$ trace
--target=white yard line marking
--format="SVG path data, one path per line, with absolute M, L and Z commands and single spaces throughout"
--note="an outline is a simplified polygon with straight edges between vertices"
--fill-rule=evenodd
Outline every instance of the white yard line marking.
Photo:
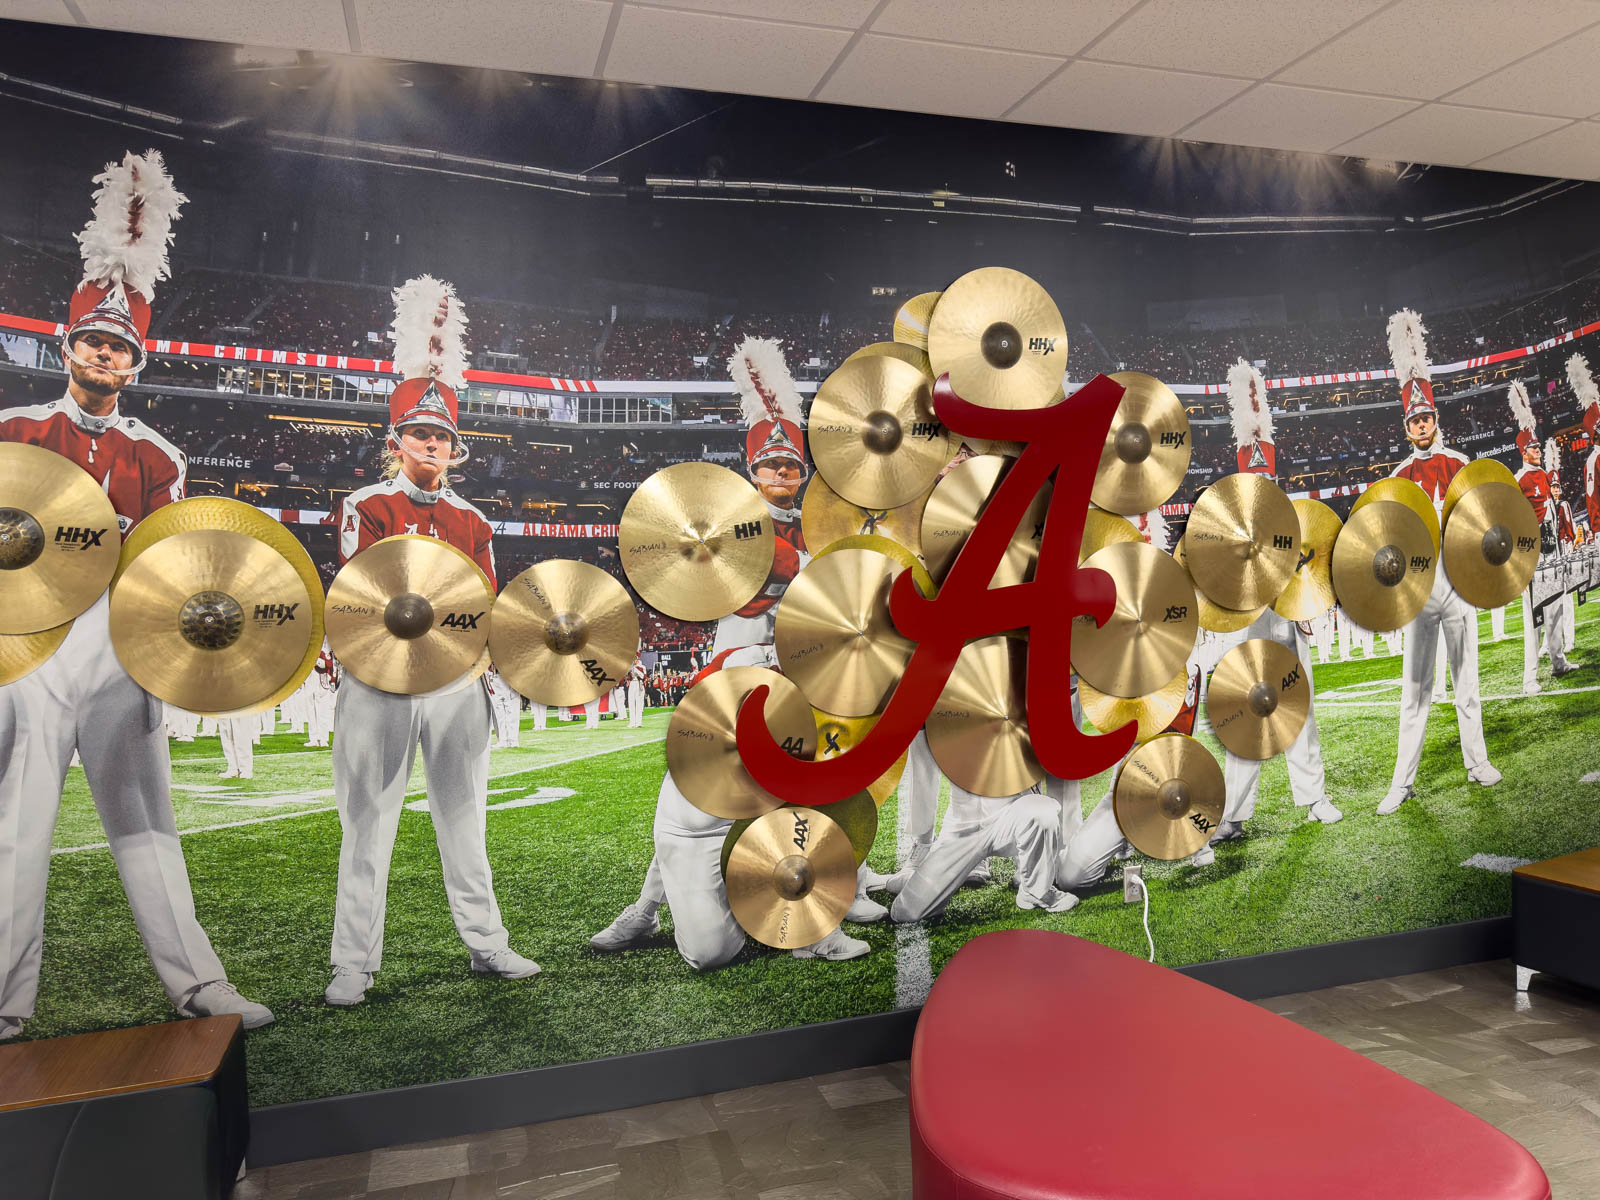
M 1545 688 L 1540 692 L 1531 696 L 1521 693 L 1484 695 L 1479 698 L 1483 702 L 1496 702 L 1518 700 L 1537 700 L 1548 697 L 1596 692 L 1600 690 L 1600 685 L 1589 685 L 1581 687 L 1561 688 Z M 1316 707 L 1400 707 L 1400 700 L 1353 700 L 1335 699 L 1318 696 L 1315 701 Z M 1453 699 L 1433 703 L 1454 705 Z
M 1477 853 L 1459 865 L 1465 868 L 1476 868 L 1502 874 L 1509 874 L 1517 867 L 1527 865 L 1534 861 L 1525 858 Z
M 1581 778 L 1580 782 L 1585 783 L 1600 783 L 1600 771 L 1587 773 Z

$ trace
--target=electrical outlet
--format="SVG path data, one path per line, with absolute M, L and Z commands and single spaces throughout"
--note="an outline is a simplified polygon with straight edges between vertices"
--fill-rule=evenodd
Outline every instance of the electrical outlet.
M 1139 902 L 1142 898 L 1141 892 L 1144 885 L 1141 865 L 1133 862 L 1126 862 L 1123 867 L 1122 877 L 1123 885 L 1123 898 L 1125 903 Z

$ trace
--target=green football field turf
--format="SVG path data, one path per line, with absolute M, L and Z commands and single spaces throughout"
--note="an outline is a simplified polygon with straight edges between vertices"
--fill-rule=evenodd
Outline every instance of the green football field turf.
M 635 897 L 651 854 L 650 830 L 668 712 L 648 712 L 643 730 L 558 724 L 492 756 L 487 843 L 512 944 L 544 965 L 538 979 L 512 983 L 473 975 L 448 917 L 430 821 L 422 810 L 402 814 L 390 883 L 385 963 L 362 1007 L 344 1011 L 324 1005 L 340 827 L 332 806 L 329 754 L 280 731 L 257 748 L 253 781 L 223 781 L 217 739 L 174 745 L 175 803 L 200 917 L 240 990 L 274 1008 L 277 1023 L 248 1037 L 252 1102 L 266 1104 L 581 1060 L 890 1009 L 918 998 L 927 981 L 968 938 L 991 929 L 1047 926 L 1145 954 L 1139 906 L 1122 904 L 1116 870 L 1071 913 L 1047 915 L 1015 909 L 1008 862 L 995 860 L 996 885 L 962 890 L 940 918 L 915 926 L 848 926 L 873 952 L 850 963 L 799 960 L 751 944 L 729 968 L 699 976 L 684 965 L 672 945 L 670 912 L 650 946 L 614 956 L 592 953 L 585 940 Z M 1460 865 L 1476 853 L 1537 859 L 1600 842 L 1600 784 L 1580 781 L 1600 768 L 1595 699 L 1600 689 L 1600 612 L 1580 607 L 1576 672 L 1555 685 L 1543 663 L 1544 696 L 1521 696 L 1520 613 L 1508 613 L 1508 640 L 1491 645 L 1484 615 L 1481 676 L 1489 752 L 1506 779 L 1493 789 L 1466 783 L 1450 705 L 1434 705 L 1415 800 L 1387 819 L 1374 815 L 1392 771 L 1399 692 L 1397 656 L 1315 666 L 1329 789 L 1347 818 L 1332 828 L 1303 823 L 1290 801 L 1282 758 L 1265 765 L 1259 810 L 1246 839 L 1222 845 L 1211 868 L 1145 861 L 1158 962 L 1176 965 L 1454 922 L 1508 911 L 1509 875 Z M 80 770 L 69 773 L 50 879 L 42 992 L 28 1037 L 159 1021 L 172 1015 L 142 950 Z M 894 867 L 896 806 L 884 806 L 873 866 Z M 1109 786 L 1109 773 L 1083 784 L 1086 812 Z M 414 800 L 425 785 L 418 762 Z

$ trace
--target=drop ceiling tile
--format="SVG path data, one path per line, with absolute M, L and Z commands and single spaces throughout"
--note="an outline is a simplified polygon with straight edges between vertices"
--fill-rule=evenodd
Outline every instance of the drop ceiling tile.
M 1578 122 L 1522 145 L 1485 158 L 1472 165 L 1479 169 L 1522 173 L 1564 178 L 1600 180 L 1600 122 Z
M 98 28 L 276 47 L 350 53 L 350 45 L 342 9 L 337 0 L 284 0 L 268 4 L 255 0 L 166 0 L 162 3 L 131 4 L 116 0 L 77 0 L 87 23 Z
M 966 0 L 892 0 L 871 26 L 874 32 L 904 35 L 993 48 L 1021 50 L 1072 56 L 1134 6 L 1138 0 L 1073 0 L 1072 4 L 1055 0 L 989 0 L 985 5 Z
M 857 30 L 872 12 L 878 0 L 803 0 L 802 4 L 793 0 L 644 0 L 647 4 L 659 7 L 717 13 L 807 24 L 826 25 Z
M 1011 119 L 1042 124 L 1167 137 L 1248 87 L 1248 81 L 1079 60 L 1073 63 L 1007 116 Z
M 1543 0 L 1527 9 L 1499 0 L 1402 0 L 1282 72 L 1278 81 L 1425 99 L 1436 99 L 1600 19 L 1600 10 L 1592 0 Z
M 1088 57 L 1139 65 L 1263 78 L 1380 7 L 1382 0 L 1319 0 L 1315 3 L 1287 5 L 1281 0 L 1150 0 L 1102 40 L 1089 47 Z
M 502 5 L 456 4 L 444 10 L 438 0 L 353 0 L 364 54 L 512 70 L 583 76 L 592 75 L 612 9 L 608 0 L 520 0 Z
M 1060 59 L 869 34 L 861 39 L 816 97 L 822 101 L 969 117 L 998 118 L 1061 64 Z
M 1390 123 L 1363 134 L 1337 147 L 1337 153 L 1373 158 L 1462 166 L 1553 130 L 1568 122 L 1559 118 L 1437 104 L 1430 104 L 1405 114 Z
M 1573 35 L 1527 59 L 1447 95 L 1449 101 L 1514 111 L 1540 113 L 1571 117 L 1586 117 L 1600 113 L 1600 90 L 1595 83 L 1595 64 L 1600 61 L 1600 27 Z
M 1411 102 L 1371 96 L 1360 96 L 1265 83 L 1245 93 L 1216 112 L 1180 130 L 1183 138 L 1270 148 L 1324 152 L 1416 106 Z
M 74 19 L 63 0 L 0 0 L 0 19 L 10 19 L 52 23 L 74 23 Z
M 624 8 L 605 66 L 605 77 L 619 80 L 780 97 L 806 97 L 852 36 L 848 31 L 806 27 L 710 14 L 630 7 Z

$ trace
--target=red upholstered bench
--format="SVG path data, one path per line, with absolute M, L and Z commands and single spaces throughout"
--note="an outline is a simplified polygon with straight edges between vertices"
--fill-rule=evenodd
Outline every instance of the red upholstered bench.
M 1258 1200 L 1549 1200 L 1551 1187 L 1537 1162 L 1522 1146 L 1475 1116 L 1379 1065 L 1266 1010 L 1162 967 L 1084 940 L 1048 931 L 1005 931 L 977 937 L 955 954 L 934 985 L 916 1031 L 909 1078 L 914 1196 L 919 1200 L 1193 1200 L 1200 1197 Z

